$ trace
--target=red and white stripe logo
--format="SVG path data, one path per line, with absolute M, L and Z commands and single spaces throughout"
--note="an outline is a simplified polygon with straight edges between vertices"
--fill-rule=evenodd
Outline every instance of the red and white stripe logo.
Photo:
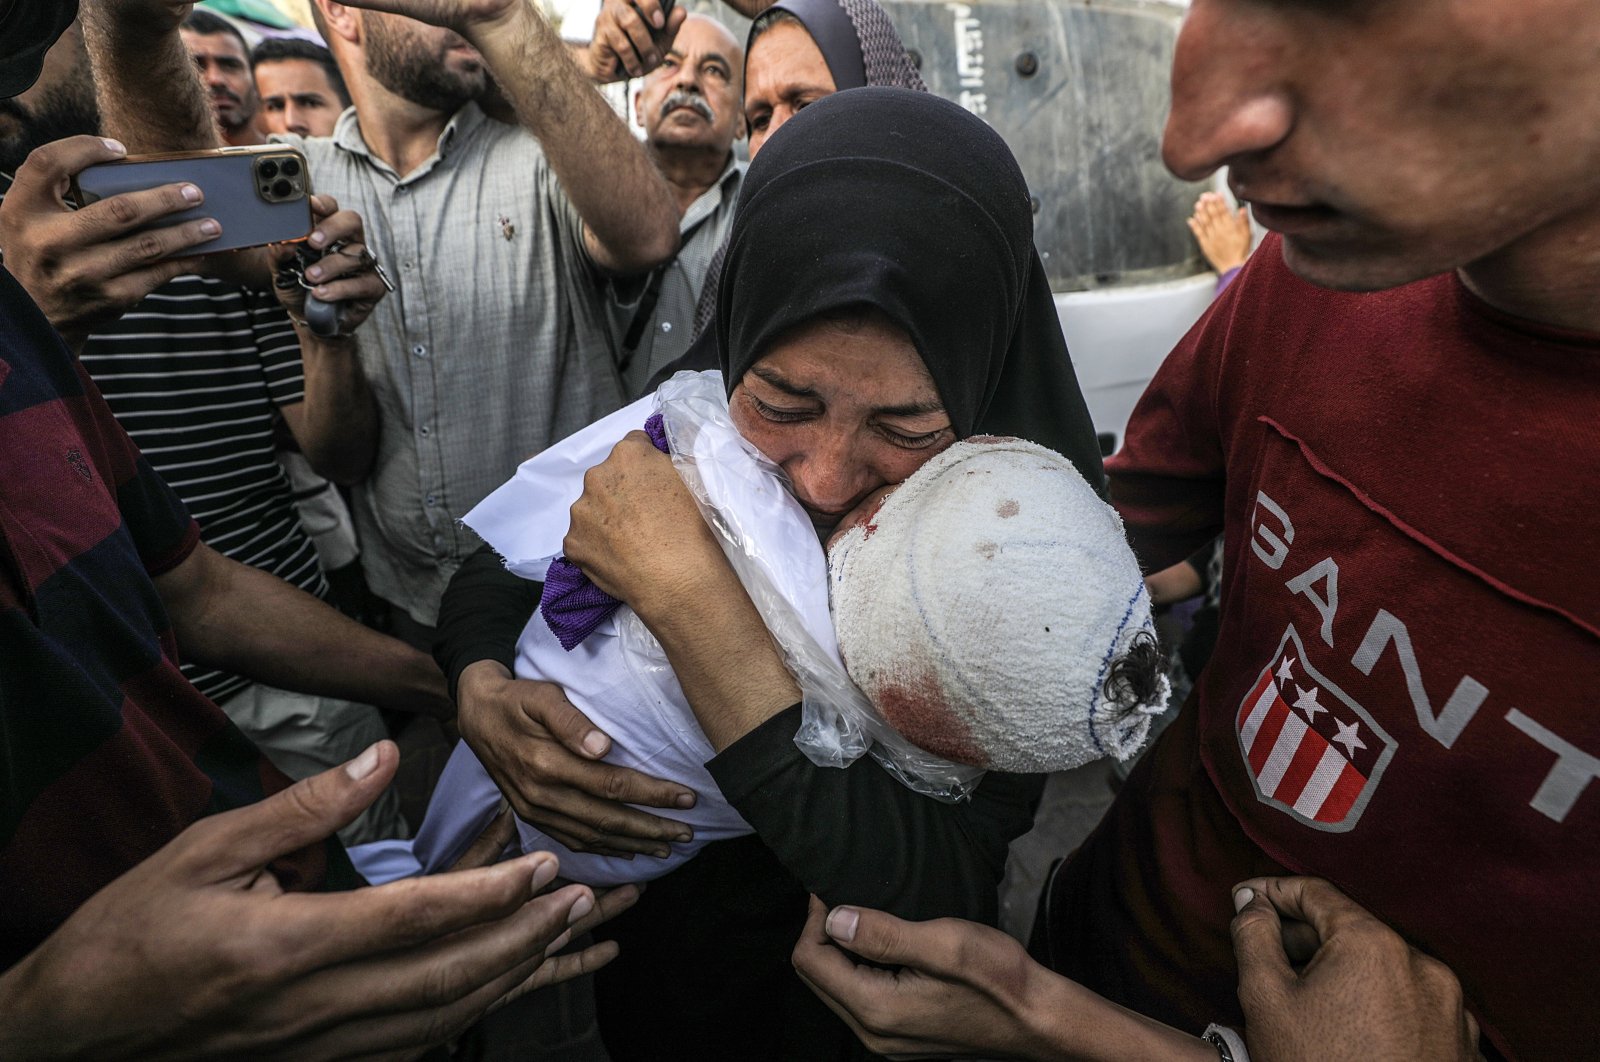
M 1355 826 L 1394 751 L 1395 743 L 1363 709 L 1312 667 L 1296 630 L 1289 628 L 1271 663 L 1264 669 L 1237 709 L 1236 726 L 1240 749 L 1259 798 L 1318 830 L 1344 832 Z

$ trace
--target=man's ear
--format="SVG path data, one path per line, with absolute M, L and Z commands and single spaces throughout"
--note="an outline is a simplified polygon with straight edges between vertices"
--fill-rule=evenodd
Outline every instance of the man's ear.
M 632 103 L 632 107 L 635 117 L 636 124 L 641 128 L 645 128 L 645 122 L 644 115 L 641 104 L 642 96 L 642 87 L 634 92 Z
M 328 34 L 354 44 L 359 44 L 361 37 L 360 17 L 357 11 L 333 0 L 312 0 L 321 15 L 320 21 L 325 25 Z

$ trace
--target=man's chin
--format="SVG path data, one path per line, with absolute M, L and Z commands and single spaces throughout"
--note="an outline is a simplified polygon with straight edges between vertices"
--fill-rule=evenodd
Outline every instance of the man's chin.
M 1406 254 L 1397 250 L 1342 242 L 1335 243 L 1285 235 L 1281 243 L 1284 262 L 1297 277 L 1322 288 L 1348 292 L 1368 292 L 1396 288 L 1446 271 L 1451 267 L 1427 264 L 1413 254 Z

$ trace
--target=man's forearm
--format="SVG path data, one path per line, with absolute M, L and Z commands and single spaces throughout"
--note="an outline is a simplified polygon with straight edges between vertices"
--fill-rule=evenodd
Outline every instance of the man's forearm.
M 354 339 L 324 341 L 297 327 L 301 340 L 305 398 L 298 424 L 291 422 L 298 445 L 316 472 L 340 485 L 351 486 L 365 478 L 376 458 L 378 436 L 378 412 L 376 402 L 362 368 Z
M 179 567 L 155 580 L 170 613 L 180 649 L 186 659 L 282 688 L 343 698 L 432 715 L 450 714 L 442 675 L 428 655 L 350 620 L 320 600 L 267 573 L 232 561 L 202 545 Z
M 669 187 L 634 137 L 579 68 L 562 39 L 530 2 L 516 4 L 506 22 L 469 27 L 465 34 L 480 51 L 525 128 L 538 138 L 552 169 L 591 234 L 590 248 L 600 266 L 619 273 L 641 272 L 671 257 L 678 244 L 678 211 Z
M 96 87 L 104 134 L 120 140 L 132 154 L 210 148 L 220 144 L 212 110 L 178 30 L 182 15 L 174 13 L 175 4 L 115 5 L 103 2 L 83 4 L 81 17 Z

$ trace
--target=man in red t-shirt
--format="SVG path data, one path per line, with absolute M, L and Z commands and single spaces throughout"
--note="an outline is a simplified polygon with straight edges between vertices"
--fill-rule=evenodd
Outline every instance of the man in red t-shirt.
M 1175 563 L 1219 530 L 1226 532 L 1224 608 L 1216 653 L 1184 711 L 1136 770 L 1103 823 L 1051 882 L 1036 942 L 1059 978 L 995 935 L 957 922 L 905 924 L 867 910 L 818 911 L 795 955 L 801 971 L 883 1051 L 1217 1058 L 1219 1050 L 1105 1002 L 1196 1032 L 1209 1021 L 1238 1028 L 1256 1055 L 1283 1058 L 1589 1057 L 1600 1040 L 1591 987 L 1600 971 L 1600 924 L 1591 913 L 1600 873 L 1600 718 L 1589 705 L 1600 679 L 1600 582 L 1586 558 L 1600 531 L 1589 491 L 1600 478 L 1600 250 L 1600 12 L 1590 0 L 1401 0 L 1313 4 L 1194 0 L 1179 41 L 1164 156 L 1175 173 L 1195 180 L 1227 164 L 1233 189 L 1274 236 L 1162 367 L 1131 419 L 1125 449 L 1107 465 L 1114 497 L 1147 570 Z M 894 978 L 851 963 L 827 942 L 907 968 Z

